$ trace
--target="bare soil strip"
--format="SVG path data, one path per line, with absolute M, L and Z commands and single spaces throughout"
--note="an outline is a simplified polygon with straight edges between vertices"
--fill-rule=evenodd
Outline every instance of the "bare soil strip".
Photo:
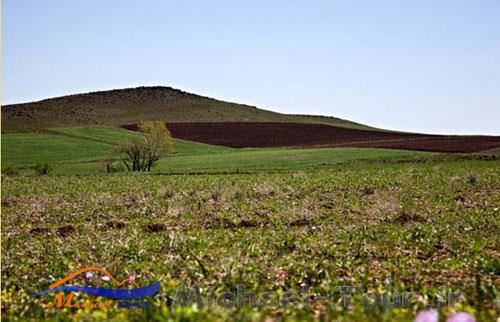
M 399 149 L 440 152 L 460 152 L 464 153 L 477 152 L 500 147 L 500 136 L 452 136 L 386 132 L 352 129 L 319 124 L 257 122 L 228 122 L 224 123 L 168 123 L 167 125 L 175 138 L 204 143 L 238 148 L 249 147 L 367 147 Z M 137 130 L 137 125 L 131 124 L 122 127 L 132 130 Z

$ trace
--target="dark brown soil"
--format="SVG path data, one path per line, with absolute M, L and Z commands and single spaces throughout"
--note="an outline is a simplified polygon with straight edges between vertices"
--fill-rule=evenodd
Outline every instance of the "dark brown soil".
M 305 219 L 298 219 L 293 221 L 288 225 L 296 227 L 311 226 L 312 224 L 310 220 L 303 218 Z
M 172 123 L 166 124 L 175 138 L 211 144 L 237 148 L 250 147 L 312 147 L 325 146 L 338 147 L 342 146 L 349 147 L 370 147 L 400 149 L 442 152 L 477 152 L 494 148 L 500 147 L 500 136 L 448 136 L 400 133 L 364 130 L 352 129 L 320 124 L 285 123 L 263 122 L 259 123 L 245 122 L 228 122 L 224 123 Z M 137 126 L 133 124 L 123 127 L 132 130 L 136 130 Z
M 127 224 L 124 222 L 119 221 L 115 220 L 111 220 L 106 223 L 106 226 L 109 228 L 123 229 L 126 228 Z
M 71 225 L 66 225 L 64 226 L 58 227 L 56 231 L 58 235 L 62 237 L 66 237 L 75 231 L 75 228 Z
M 161 223 L 151 223 L 147 225 L 146 224 L 145 230 L 148 232 L 156 232 L 167 231 L 171 230 L 176 229 L 176 227 Z

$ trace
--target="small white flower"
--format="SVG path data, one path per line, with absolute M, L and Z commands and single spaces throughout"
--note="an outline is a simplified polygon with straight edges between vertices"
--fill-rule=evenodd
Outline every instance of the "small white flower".
M 136 276 L 134 275 L 130 275 L 129 277 L 129 281 L 135 281 L 136 280 Z
M 102 280 L 107 281 L 111 280 L 110 279 L 110 277 L 106 275 L 102 277 Z
M 85 275 L 87 279 L 91 279 L 93 277 L 93 273 L 89 271 L 85 273 Z

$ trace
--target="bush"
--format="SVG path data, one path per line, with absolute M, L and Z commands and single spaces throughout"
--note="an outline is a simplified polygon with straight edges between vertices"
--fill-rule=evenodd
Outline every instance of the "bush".
M 120 162 L 111 162 L 106 168 L 107 172 L 110 173 L 122 172 L 126 170 L 125 166 Z
M 469 174 L 467 177 L 467 183 L 472 185 L 477 183 L 477 176 L 474 174 Z
M 122 162 L 128 171 L 151 171 L 153 164 L 160 159 L 161 156 L 173 151 L 172 138 L 171 134 L 163 122 L 156 121 L 154 122 L 148 122 L 139 124 L 140 136 L 130 140 L 120 145 L 119 150 Z
M 18 175 L 19 173 L 18 169 L 13 166 L 15 165 L 10 164 L 6 164 L 2 169 L 2 173 L 3 175 L 12 176 Z
M 46 175 L 50 173 L 53 169 L 53 165 L 49 163 L 45 162 L 41 163 L 37 163 L 34 168 L 36 176 L 37 175 Z
M 103 164 L 107 173 L 112 173 L 121 172 L 126 170 L 124 165 L 120 162 L 119 161 L 115 161 L 110 155 L 103 160 Z

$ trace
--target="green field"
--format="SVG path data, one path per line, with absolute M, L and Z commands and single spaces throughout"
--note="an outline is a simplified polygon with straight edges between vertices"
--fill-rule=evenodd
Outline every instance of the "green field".
M 7 162 L 21 171 L 18 175 L 2 175 L 2 320 L 211 321 L 412 321 L 416 312 L 428 305 L 436 306 L 437 297 L 449 292 L 462 292 L 464 296 L 459 305 L 439 309 L 442 317 L 456 310 L 472 312 L 478 321 L 495 321 L 500 281 L 500 222 L 500 161 L 467 157 L 394 150 L 349 148 L 267 149 L 234 149 L 174 140 L 175 153 L 161 159 L 150 174 L 106 173 L 100 160 L 114 151 L 117 145 L 136 134 L 124 130 L 94 126 L 73 128 L 56 128 L 42 133 L 8 134 L 2 136 L 2 168 Z M 140 286 L 160 281 L 160 294 L 150 299 L 153 307 L 128 309 L 46 309 L 41 306 L 55 300 L 53 295 L 30 296 L 77 269 L 89 266 L 104 267 L 120 280 L 132 274 Z M 226 291 L 236 292 L 238 284 L 255 293 L 298 291 L 305 285 L 311 286 L 307 296 L 331 295 L 332 299 L 285 306 L 274 303 L 260 307 L 224 308 L 217 306 L 212 309 L 173 305 L 179 285 L 199 285 L 204 300 L 212 285 L 216 296 Z M 404 308 L 363 304 L 363 293 L 387 293 L 415 292 L 418 296 Z M 342 285 L 358 287 L 347 309 L 341 303 L 339 289 Z M 38 162 L 55 163 L 52 175 L 36 176 L 31 167 Z M 97 276 L 80 276 L 75 282 L 97 286 L 114 286 Z M 81 302 L 96 299 L 82 293 L 75 296 Z
M 2 163 L 25 168 L 40 162 L 54 163 L 56 169 L 63 168 L 65 164 L 84 163 L 95 162 L 93 166 L 98 171 L 99 166 L 98 162 L 108 156 L 115 156 L 118 145 L 137 135 L 133 132 L 117 128 L 96 126 L 87 126 L 85 127 L 55 128 L 37 133 L 11 133 L 2 135 Z M 175 139 L 173 143 L 175 151 L 171 156 L 213 153 L 229 150 L 227 148 Z
M 89 320 L 93 318 L 144 320 L 250 320 L 279 319 L 294 320 L 341 319 L 345 321 L 411 321 L 414 313 L 445 289 L 464 292 L 466 300 L 461 308 L 475 313 L 477 321 L 492 321 L 496 314 L 492 303 L 498 294 L 500 267 L 499 257 L 498 222 L 500 199 L 500 168 L 497 161 L 449 161 L 443 162 L 353 165 L 334 171 L 318 171 L 291 173 L 182 176 L 131 175 L 121 174 L 80 176 L 2 177 L 2 212 L 3 318 L 60 319 Z M 205 294 L 209 285 L 215 286 L 218 292 L 233 290 L 240 284 L 257 293 L 295 289 L 305 283 L 311 286 L 311 294 L 333 294 L 338 286 L 354 285 L 365 290 L 413 291 L 424 297 L 405 309 L 364 308 L 358 294 L 351 309 L 343 309 L 337 302 L 315 302 L 309 307 L 279 307 L 200 310 L 190 307 L 169 310 L 166 303 L 173 299 L 177 285 L 197 283 Z M 154 307 L 150 309 L 66 310 L 62 312 L 46 311 L 39 306 L 54 299 L 50 295 L 37 300 L 27 295 L 47 288 L 50 283 L 78 268 L 101 265 L 121 278 L 134 273 L 142 286 L 160 280 L 162 292 L 153 299 Z
M 158 162 L 154 169 L 154 173 L 234 173 L 264 171 L 272 172 L 323 169 L 330 169 L 342 163 L 356 161 L 393 161 L 423 158 L 433 154 L 423 152 L 359 148 L 299 148 L 235 149 L 174 139 L 174 152 Z M 11 133 L 2 135 L 2 163 L 24 169 L 22 173 L 31 174 L 33 165 L 40 162 L 54 163 L 54 174 L 92 174 L 104 172 L 105 170 L 101 160 L 108 156 L 116 157 L 116 149 L 119 144 L 138 134 L 117 128 L 94 126 L 89 127 L 55 128 L 39 133 Z

